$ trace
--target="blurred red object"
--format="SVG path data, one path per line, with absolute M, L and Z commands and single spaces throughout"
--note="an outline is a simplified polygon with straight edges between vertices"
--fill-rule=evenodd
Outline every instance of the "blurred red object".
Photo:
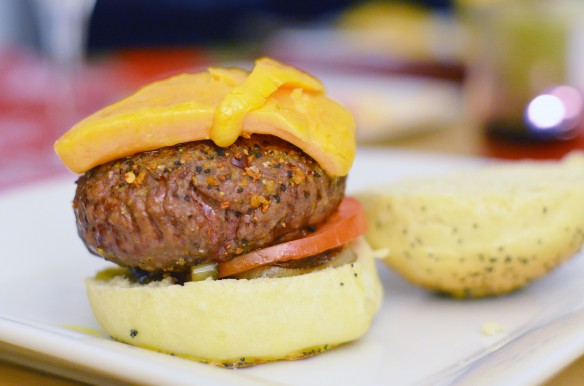
M 584 150 L 584 135 L 581 128 L 579 135 L 571 139 L 560 141 L 539 142 L 533 141 L 525 141 L 517 140 L 513 141 L 504 139 L 485 136 L 483 143 L 484 155 L 490 157 L 514 160 L 529 159 L 538 159 L 542 160 L 551 159 L 559 159 L 571 152 L 577 150 Z
M 84 65 L 74 71 L 67 73 L 35 53 L 19 47 L 11 47 L 0 51 L 0 188 L 33 181 L 67 172 L 52 150 L 54 141 L 72 126 L 75 122 L 109 104 L 116 101 L 133 92 L 136 88 L 152 81 L 183 71 L 192 71 L 210 63 L 203 51 L 190 49 L 134 50 L 93 58 Z
M 194 48 L 159 48 L 157 49 L 128 49 L 117 53 L 110 58 L 110 63 L 115 66 L 119 75 L 123 77 L 124 81 L 133 88 L 182 72 L 192 72 L 201 70 L 206 68 L 214 62 L 205 50 Z
M 92 112 L 112 99 L 118 92 L 115 74 L 103 68 L 84 67 L 73 73 L 64 73 L 45 59 L 32 52 L 16 47 L 11 47 L 0 52 L 0 188 L 51 176 L 66 171 L 52 151 L 52 143 L 79 118 Z

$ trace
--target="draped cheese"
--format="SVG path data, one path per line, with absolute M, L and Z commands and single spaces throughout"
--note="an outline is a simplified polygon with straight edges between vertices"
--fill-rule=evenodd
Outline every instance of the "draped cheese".
M 83 173 L 95 166 L 140 152 L 197 140 L 212 140 L 219 146 L 229 146 L 240 136 L 249 136 L 253 134 L 267 134 L 279 137 L 295 145 L 313 158 L 332 176 L 342 176 L 348 173 L 355 156 L 354 122 L 351 113 L 344 107 L 326 95 L 323 85 L 315 78 L 295 68 L 268 58 L 257 60 L 252 72 L 234 68 L 210 68 L 206 71 L 190 74 L 182 74 L 144 86 L 134 94 L 95 113 L 76 124 L 55 143 L 55 151 L 67 167 L 74 172 Z

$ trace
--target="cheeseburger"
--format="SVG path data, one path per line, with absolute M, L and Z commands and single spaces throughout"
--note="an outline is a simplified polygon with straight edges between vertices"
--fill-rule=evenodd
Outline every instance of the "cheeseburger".
M 306 73 L 265 57 L 257 61 L 251 73 L 240 69 L 212 68 L 200 73 L 179 75 L 148 85 L 131 96 L 99 111 L 78 123 L 55 143 L 55 150 L 67 167 L 80 175 L 73 205 L 79 235 L 90 252 L 117 264 L 86 280 L 89 301 L 97 321 L 115 340 L 225 367 L 243 367 L 274 360 L 307 358 L 363 336 L 380 305 L 382 291 L 370 248 L 361 236 L 367 230 L 363 210 L 355 199 L 345 196 L 346 179 L 355 154 L 354 125 L 350 112 L 326 96 L 321 82 Z

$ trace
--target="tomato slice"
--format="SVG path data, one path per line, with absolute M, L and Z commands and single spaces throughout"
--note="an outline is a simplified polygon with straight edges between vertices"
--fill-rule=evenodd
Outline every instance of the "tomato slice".
M 365 233 L 367 229 L 367 221 L 361 204 L 354 197 L 345 197 L 337 209 L 325 223 L 318 227 L 316 231 L 303 238 L 256 250 L 236 257 L 228 261 L 219 263 L 219 277 L 223 278 L 265 265 L 288 260 L 306 258 L 347 243 L 355 239 Z

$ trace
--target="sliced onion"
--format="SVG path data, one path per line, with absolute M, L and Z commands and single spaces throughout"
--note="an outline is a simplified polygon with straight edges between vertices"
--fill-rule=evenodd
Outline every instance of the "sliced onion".
M 243 279 L 276 278 L 295 276 L 309 273 L 331 267 L 332 269 L 355 261 L 357 257 L 356 253 L 352 248 L 345 246 L 335 252 L 329 252 L 331 253 L 335 253 L 335 255 L 320 265 L 303 267 L 287 268 L 282 266 L 274 265 L 262 266 L 233 276 L 230 278 Z
M 218 265 L 215 261 L 210 263 L 207 263 L 196 265 L 190 268 L 190 281 L 201 281 L 210 278 L 214 280 L 218 279 Z

